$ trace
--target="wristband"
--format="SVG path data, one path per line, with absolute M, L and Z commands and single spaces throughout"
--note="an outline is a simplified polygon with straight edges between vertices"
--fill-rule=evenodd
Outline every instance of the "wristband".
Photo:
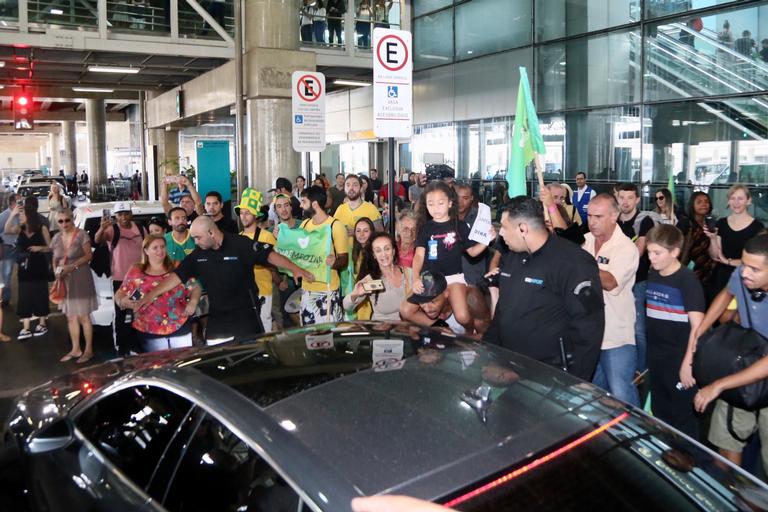
M 548 208 L 548 210 L 550 213 L 554 213 L 557 209 L 556 206 L 552 205 L 551 204 Z

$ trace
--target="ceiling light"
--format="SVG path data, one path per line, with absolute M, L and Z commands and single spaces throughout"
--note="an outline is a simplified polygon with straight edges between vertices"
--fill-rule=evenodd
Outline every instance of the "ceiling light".
M 51 8 L 50 13 L 54 15 L 61 15 L 63 14 L 63 10 L 55 8 Z
M 110 93 L 114 92 L 114 89 L 99 88 L 87 87 L 72 87 L 72 90 L 76 92 L 82 92 L 105 93 Z
M 4 61 L 0 61 L 0 68 L 4 67 L 5 66 L 5 62 Z
M 372 83 L 359 81 L 342 79 L 336 79 L 333 83 L 337 85 L 344 85 L 362 87 L 366 87 L 372 85 L 370 84 Z
M 4 89 L 4 85 L 0 84 L 0 89 Z
M 95 65 L 93 66 L 89 66 L 88 70 L 92 72 L 111 73 L 136 74 L 140 72 L 139 68 L 126 67 L 106 66 L 101 66 Z

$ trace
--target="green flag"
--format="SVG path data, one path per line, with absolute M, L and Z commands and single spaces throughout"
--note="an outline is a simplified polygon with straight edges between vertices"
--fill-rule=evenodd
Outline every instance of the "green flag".
M 545 154 L 545 146 L 540 132 L 536 110 L 531 97 L 529 84 L 525 67 L 519 67 L 520 79 L 512 141 L 509 154 L 509 165 L 507 173 L 508 193 L 509 197 L 514 197 L 520 195 L 526 195 L 526 167 L 534 158 L 536 154 Z
M 292 261 L 298 266 L 314 275 L 316 281 L 329 283 L 331 279 L 331 269 L 326 263 L 326 258 L 331 252 L 332 237 L 330 224 L 309 232 L 300 228 L 292 229 L 282 226 L 279 231 L 275 250 Z

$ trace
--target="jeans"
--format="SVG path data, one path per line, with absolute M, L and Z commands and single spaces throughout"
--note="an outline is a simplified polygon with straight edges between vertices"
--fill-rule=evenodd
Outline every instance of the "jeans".
M 11 299 L 11 287 L 13 270 L 17 260 L 18 250 L 16 246 L 4 244 L 4 253 L 2 261 L 2 278 L 4 285 L 2 292 L 2 302 L 8 304 Z
M 304 42 L 313 42 L 313 24 L 307 24 L 305 25 L 301 25 L 300 29 L 301 41 Z
M 329 32 L 329 43 L 333 45 L 335 40 L 338 45 L 343 45 L 344 41 L 342 39 L 342 27 L 341 20 L 335 19 L 329 19 L 327 23 Z
M 639 407 L 639 398 L 637 388 L 632 382 L 636 366 L 637 352 L 635 347 L 630 344 L 615 348 L 602 350 L 596 371 L 593 380 L 594 384 L 610 392 L 613 396 L 630 404 Z
M 642 281 L 633 285 L 633 291 L 635 302 L 636 311 L 635 334 L 635 340 L 637 355 L 637 364 L 636 371 L 643 372 L 647 368 L 646 355 L 647 340 L 646 337 L 646 295 L 647 281 Z
M 326 25 L 325 21 L 313 21 L 313 29 L 315 41 L 321 43 L 325 43 L 325 35 Z

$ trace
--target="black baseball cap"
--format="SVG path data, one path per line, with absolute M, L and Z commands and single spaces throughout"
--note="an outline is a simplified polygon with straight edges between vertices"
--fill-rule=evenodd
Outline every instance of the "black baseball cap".
M 419 275 L 425 290 L 420 294 L 413 293 L 407 300 L 413 304 L 422 304 L 430 302 L 445 291 L 447 288 L 447 282 L 443 274 L 438 272 L 424 271 Z

